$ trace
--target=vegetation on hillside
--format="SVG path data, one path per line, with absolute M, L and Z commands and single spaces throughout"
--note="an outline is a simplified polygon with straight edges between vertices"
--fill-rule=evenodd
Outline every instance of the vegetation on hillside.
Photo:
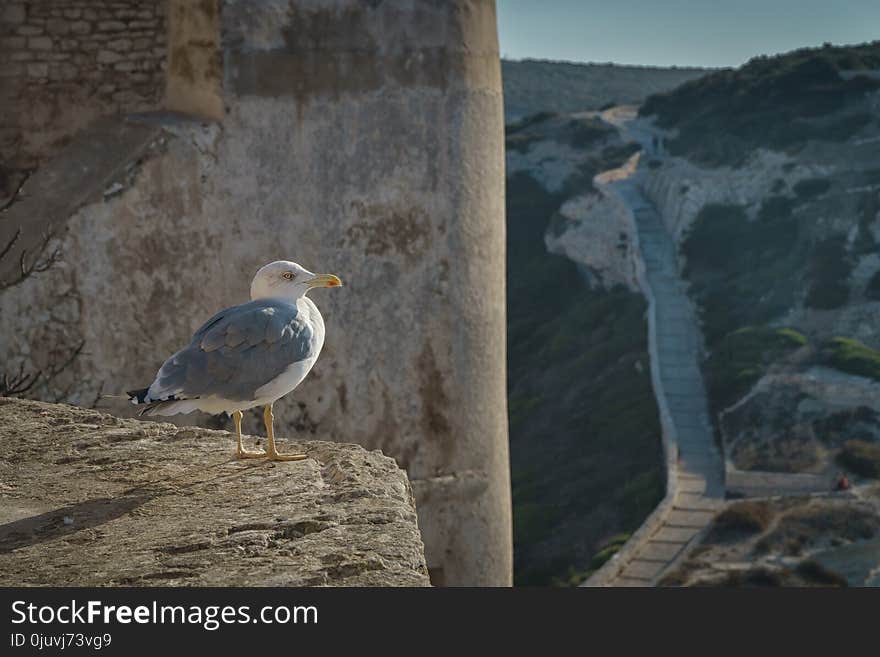
M 610 99 L 614 99 L 614 104 L 639 104 L 650 94 L 670 90 L 684 82 L 705 74 L 710 69 L 667 67 L 629 66 L 623 65 L 532 60 L 528 59 L 520 61 L 502 60 L 505 115 L 510 122 L 541 110 L 550 110 L 561 113 L 579 112 L 607 108 Z
M 850 440 L 845 443 L 837 458 L 841 466 L 860 476 L 876 479 L 880 478 L 880 444 L 861 440 Z
M 778 329 L 766 327 L 746 327 L 732 332 L 722 338 L 713 348 L 704 365 L 710 401 L 713 411 L 717 413 L 731 405 L 747 393 L 766 371 L 769 365 L 791 352 L 807 344 L 807 338 L 796 331 L 786 328 Z
M 880 40 L 859 46 L 804 49 L 773 57 L 756 57 L 740 68 L 722 70 L 686 83 L 672 91 L 649 97 L 640 109 L 641 116 L 656 115 L 659 126 L 678 129 L 678 136 L 667 143 L 670 152 L 710 166 L 739 164 L 758 146 L 779 150 L 791 149 L 810 139 L 837 141 L 845 140 L 875 118 L 857 102 L 868 92 L 880 88 L 880 81 L 863 75 L 841 77 L 840 72 L 853 72 L 880 68 Z
M 830 366 L 847 373 L 880 381 L 880 350 L 870 348 L 857 340 L 841 337 L 835 337 L 824 344 L 822 351 L 823 361 Z
M 773 516 L 770 506 L 766 501 L 753 501 L 749 500 L 732 504 L 716 516 L 704 541 L 706 543 L 723 543 L 728 541 L 763 532 L 768 528 Z
M 635 530 L 663 496 L 664 486 L 658 413 L 652 393 L 648 364 L 644 298 L 625 289 L 589 290 L 572 261 L 546 252 L 543 236 L 550 220 L 566 195 L 548 193 L 530 176 L 520 172 L 507 182 L 508 265 L 508 386 L 514 518 L 515 580 L 518 585 L 576 585 L 623 544 L 619 534 Z
M 769 197 L 762 206 L 757 220 L 749 221 L 742 206 L 709 204 L 702 209 L 682 244 L 682 252 L 686 259 L 685 276 L 692 281 L 691 291 L 700 306 L 703 329 L 708 344 L 713 345 L 725 335 L 742 327 L 760 325 L 778 316 L 791 307 L 796 297 L 802 264 L 810 247 L 808 241 L 799 239 L 800 227 L 792 214 L 793 203 L 784 197 Z

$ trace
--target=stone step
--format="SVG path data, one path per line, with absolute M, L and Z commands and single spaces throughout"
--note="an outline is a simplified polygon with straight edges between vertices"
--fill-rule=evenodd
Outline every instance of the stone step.
M 664 526 L 668 527 L 703 528 L 711 521 L 714 516 L 714 511 L 708 510 L 672 510 L 664 521 Z
M 690 541 L 700 530 L 700 528 L 692 527 L 674 527 L 662 525 L 655 534 L 651 537 L 651 541 L 675 543 L 680 543 Z
M 668 565 L 664 562 L 648 561 L 642 560 L 637 557 L 628 563 L 619 574 L 623 577 L 631 577 L 652 580 Z
M 705 478 L 694 479 L 690 479 L 683 477 L 679 477 L 678 488 L 679 493 L 704 494 L 707 489 L 707 484 Z
M 620 587 L 650 587 L 653 580 L 619 576 L 613 580 L 613 586 Z
M 680 551 L 684 548 L 685 542 L 676 543 L 670 542 L 648 541 L 638 553 L 637 558 L 646 561 L 655 561 L 667 563 L 676 557 Z

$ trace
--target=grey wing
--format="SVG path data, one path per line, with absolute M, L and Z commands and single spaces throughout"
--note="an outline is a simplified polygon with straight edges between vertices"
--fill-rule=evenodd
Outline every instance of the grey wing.
M 275 300 L 259 300 L 226 309 L 211 318 L 194 334 L 190 345 L 170 357 L 163 365 L 149 389 L 149 399 L 155 401 L 173 398 L 186 399 L 215 395 L 225 399 L 240 401 L 253 400 L 255 391 L 278 376 L 291 364 L 315 356 L 315 338 L 313 329 L 295 305 Z

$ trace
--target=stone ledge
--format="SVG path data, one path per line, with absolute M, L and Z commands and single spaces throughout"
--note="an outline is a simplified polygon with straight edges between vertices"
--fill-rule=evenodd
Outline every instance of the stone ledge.
M 247 586 L 425 586 L 429 584 L 410 483 L 391 458 L 355 445 L 313 441 L 280 441 L 279 449 L 303 451 L 310 457 L 302 462 L 270 463 L 260 460 L 237 461 L 233 457 L 234 437 L 227 432 L 124 419 L 77 407 L 0 398 L 0 418 L 5 434 L 0 446 L 0 585 L 105 586 L 200 586 L 224 585 Z

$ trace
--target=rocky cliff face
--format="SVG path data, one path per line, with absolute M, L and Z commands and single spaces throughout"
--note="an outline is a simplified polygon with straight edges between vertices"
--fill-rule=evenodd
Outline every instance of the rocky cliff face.
M 807 162 L 780 152 L 759 149 L 745 165 L 737 167 L 724 166 L 716 168 L 701 167 L 682 157 L 670 157 L 655 169 L 647 169 L 643 189 L 663 217 L 669 230 L 680 244 L 702 209 L 708 204 L 736 205 L 746 207 L 753 220 L 763 200 L 782 190 L 791 190 L 800 181 L 829 175 L 830 167 L 821 163 Z
M 231 433 L 124 419 L 76 407 L 0 398 L 0 417 L 5 433 L 0 449 L 0 581 L 5 586 L 427 586 L 428 578 L 412 493 L 406 474 L 387 456 L 351 444 L 305 441 L 290 443 L 286 449 L 306 452 L 309 458 L 301 462 L 271 463 L 258 460 L 238 461 L 233 458 L 234 437 Z
M 593 183 L 596 175 L 625 165 L 639 147 L 625 141 L 612 125 L 604 121 L 599 113 L 584 112 L 572 114 L 542 113 L 508 126 L 507 172 L 510 177 L 522 173 L 534 178 L 547 192 L 557 196 L 560 202 L 544 238 L 549 252 L 565 256 L 577 263 L 590 286 L 608 290 L 620 285 L 635 292 L 638 288 L 635 278 L 632 246 L 635 242 L 635 225 L 626 205 L 613 190 Z

